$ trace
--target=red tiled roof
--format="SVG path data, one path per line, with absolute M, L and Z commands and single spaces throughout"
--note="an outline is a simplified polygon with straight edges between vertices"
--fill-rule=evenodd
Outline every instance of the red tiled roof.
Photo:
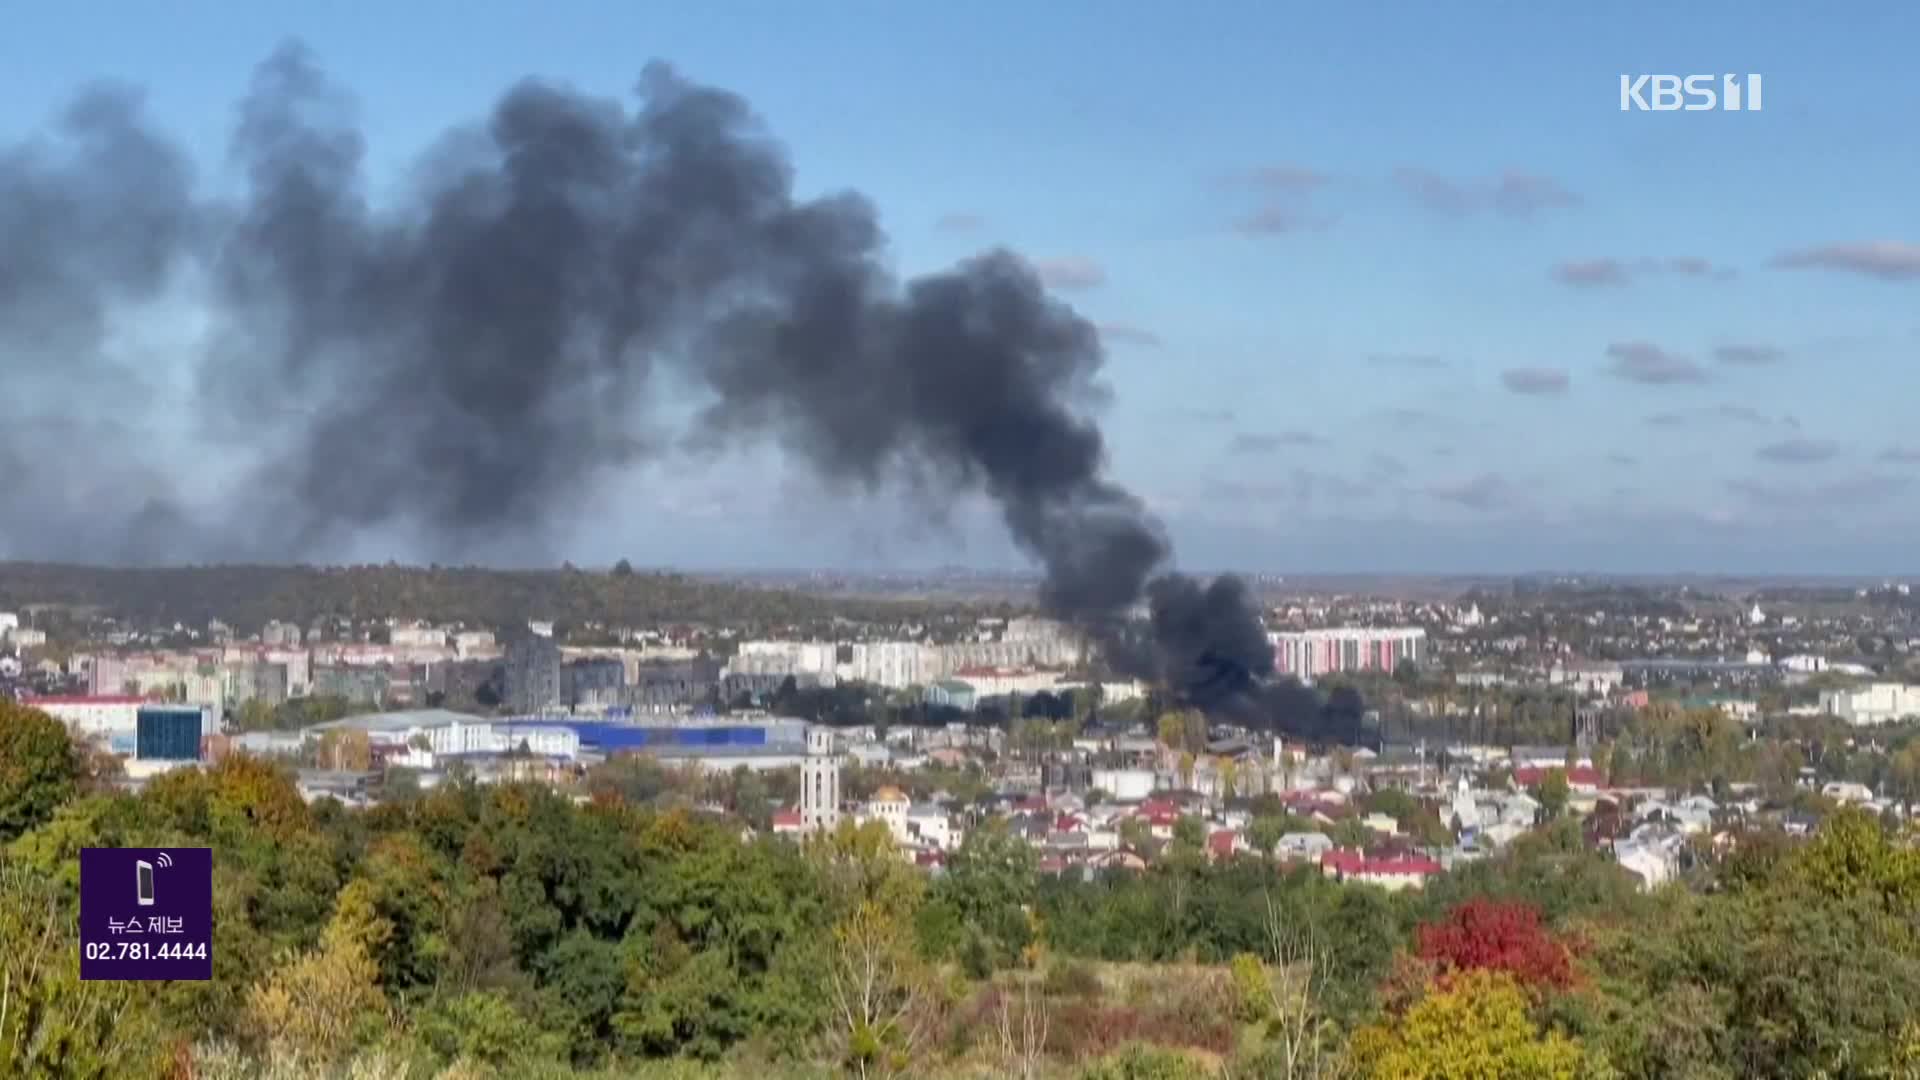
M 802 825 L 804 820 L 800 812 L 792 810 L 781 810 L 771 814 L 771 825 L 777 828 L 782 826 L 797 827 Z
M 1227 855 L 1233 853 L 1238 835 L 1230 830 L 1220 830 L 1212 833 L 1208 838 L 1208 848 L 1217 855 Z
M 1441 872 L 1443 868 L 1436 860 L 1416 855 L 1406 855 L 1378 858 L 1371 858 L 1359 851 L 1335 850 L 1322 854 L 1321 865 L 1345 875 L 1396 876 L 1418 875 L 1423 876 Z

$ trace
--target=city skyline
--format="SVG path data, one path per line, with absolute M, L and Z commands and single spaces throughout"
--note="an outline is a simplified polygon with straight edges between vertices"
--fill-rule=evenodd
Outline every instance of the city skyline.
M 340 15 L 288 16 L 242 8 L 117 14 L 110 29 L 51 7 L 31 10 L 0 51 L 14 105 L 0 148 L 39 133 L 78 88 L 105 75 L 145 88 L 153 122 L 192 151 L 205 187 L 233 183 L 221 151 L 248 73 L 286 38 L 300 38 L 357 98 L 371 175 L 394 184 L 439 131 L 473 119 L 521 76 L 544 75 L 592 95 L 624 96 L 650 58 L 743 96 L 791 155 L 802 196 L 854 188 L 873 200 L 898 273 L 926 274 L 998 244 L 1022 253 L 1052 290 L 1100 328 L 1107 350 L 1102 418 L 1115 479 L 1138 492 L 1175 540 L 1182 565 L 1268 572 L 1483 573 L 1516 570 L 1897 575 L 1913 564 L 1899 538 L 1920 522 L 1911 494 L 1920 446 L 1906 430 L 1920 344 L 1919 148 L 1896 134 L 1920 96 L 1897 72 L 1920 17 L 1893 5 L 1863 7 L 1847 26 L 1786 6 L 1744 9 L 1738 20 L 1635 4 L 1588 13 L 1339 12 L 1223 5 L 1203 19 L 1135 6 L 1129 19 L 1063 9 L 994 17 L 859 7 L 727 14 L 680 9 L 599 13 L 593 23 L 419 5 L 384 20 L 378 36 Z M 765 447 L 657 457 L 608 481 L 555 535 L 479 548 L 487 562 L 678 565 L 682 567 L 1024 565 L 991 509 L 969 496 L 922 501 L 824 483 Z M 1762 73 L 1765 112 L 1646 114 L 1618 110 L 1621 72 Z M 453 24 L 463 44 L 458 75 L 426 74 L 413 60 Z M 330 557 L 431 559 L 376 528 Z

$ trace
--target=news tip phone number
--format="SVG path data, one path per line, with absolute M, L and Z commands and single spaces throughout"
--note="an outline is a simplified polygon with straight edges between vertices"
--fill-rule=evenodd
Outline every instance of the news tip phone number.
M 208 956 L 206 943 L 171 943 L 157 944 L 142 942 L 89 942 L 85 947 L 87 960 L 149 960 L 204 959 Z

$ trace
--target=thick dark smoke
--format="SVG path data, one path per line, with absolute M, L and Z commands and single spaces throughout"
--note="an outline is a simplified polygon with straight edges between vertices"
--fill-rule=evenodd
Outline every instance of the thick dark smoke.
M 452 132 L 428 151 L 404 193 L 374 198 L 350 101 L 295 47 L 263 63 L 238 111 L 231 155 L 245 182 L 234 197 L 202 197 L 185 154 L 141 124 L 137 96 L 110 90 L 86 94 L 50 138 L 0 155 L 0 349 L 11 384 L 0 409 L 0 542 L 6 554 L 131 561 L 321 558 L 369 535 L 408 537 L 414 553 L 447 559 L 515 536 L 536 539 L 588 499 L 608 473 L 669 449 L 773 437 L 828 478 L 873 487 L 984 491 L 996 502 L 1014 539 L 1045 567 L 1045 606 L 1090 628 L 1128 672 L 1164 677 L 1182 698 L 1209 709 L 1245 708 L 1272 664 L 1264 633 L 1240 583 L 1154 576 L 1171 554 L 1162 533 L 1135 498 L 1105 476 L 1105 443 L 1085 410 L 1098 399 L 1102 349 L 1092 325 L 1047 294 L 1025 261 L 997 251 L 903 285 L 890 276 L 875 211 L 857 194 L 798 200 L 787 159 L 739 98 L 649 66 L 631 108 L 530 80 L 509 90 L 480 127 Z M 166 357 L 195 356 L 186 376 L 118 331 L 191 309 L 205 328 Z M 191 437 L 226 449 L 219 483 L 184 465 L 172 449 Z M 1151 643 L 1142 648 L 1120 629 L 1141 598 L 1152 601 Z M 701 403 L 687 425 L 642 422 L 693 393 Z

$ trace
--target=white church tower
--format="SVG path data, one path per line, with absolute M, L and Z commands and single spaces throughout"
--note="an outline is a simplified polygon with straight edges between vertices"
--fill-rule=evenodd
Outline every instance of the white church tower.
M 838 824 L 840 801 L 840 762 L 835 753 L 833 729 L 818 724 L 807 729 L 807 755 L 801 766 L 802 789 L 800 806 L 803 830 L 812 831 L 818 829 L 831 829 Z

